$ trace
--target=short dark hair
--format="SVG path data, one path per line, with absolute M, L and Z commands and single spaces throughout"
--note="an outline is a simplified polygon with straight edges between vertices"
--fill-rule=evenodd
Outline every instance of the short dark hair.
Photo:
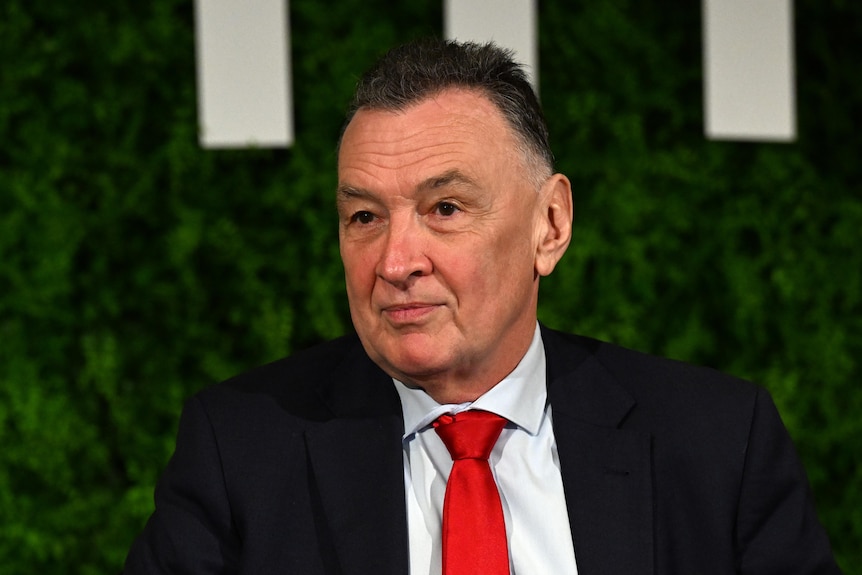
M 342 133 L 358 110 L 365 108 L 370 109 L 399 111 L 450 88 L 462 88 L 475 90 L 485 95 L 500 111 L 531 158 L 546 166 L 548 174 L 553 170 L 554 159 L 548 142 L 548 130 L 541 107 L 521 65 L 515 61 L 511 50 L 504 49 L 491 42 L 482 44 L 429 38 L 424 38 L 393 48 L 383 56 L 360 78 L 349 106 Z

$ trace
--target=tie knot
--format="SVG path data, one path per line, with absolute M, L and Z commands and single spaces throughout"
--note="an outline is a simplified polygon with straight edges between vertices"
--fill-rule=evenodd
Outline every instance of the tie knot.
M 480 459 L 487 460 L 507 420 L 495 414 L 486 411 L 472 410 L 452 415 L 447 414 L 439 417 L 433 424 L 436 432 L 447 448 L 453 460 L 470 459 Z

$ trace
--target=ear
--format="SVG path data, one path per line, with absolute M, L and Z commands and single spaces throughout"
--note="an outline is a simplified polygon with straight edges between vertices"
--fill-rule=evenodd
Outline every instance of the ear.
M 541 190 L 540 211 L 537 232 L 538 237 L 535 270 L 538 275 L 545 276 L 550 274 L 567 249 L 571 239 L 571 235 L 573 219 L 573 202 L 570 182 L 567 177 L 562 174 L 557 173 L 547 180 Z

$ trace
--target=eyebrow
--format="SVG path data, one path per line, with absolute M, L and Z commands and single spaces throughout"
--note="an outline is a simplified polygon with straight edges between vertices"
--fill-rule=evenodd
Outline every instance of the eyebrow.
M 348 185 L 341 184 L 336 189 L 336 197 L 335 199 L 336 209 L 341 212 L 346 202 L 352 199 L 360 198 L 359 199 L 365 198 L 374 200 L 375 196 L 370 191 Z
M 452 169 L 437 175 L 432 176 L 420 182 L 416 189 L 420 193 L 437 189 L 453 185 L 457 186 L 476 187 L 474 180 L 458 169 Z M 376 199 L 377 195 L 373 191 L 363 188 L 359 188 L 346 184 L 341 184 L 336 189 L 336 202 L 339 203 L 356 198 Z
M 475 186 L 474 180 L 459 170 L 457 169 L 452 169 L 441 174 L 430 177 L 420 183 L 418 187 L 420 191 L 439 188 L 454 185 L 461 185 L 473 187 Z
M 336 189 L 337 200 L 341 201 L 341 200 L 350 198 L 361 197 L 370 197 L 374 195 L 371 192 L 362 188 L 358 188 L 348 185 L 341 184 Z

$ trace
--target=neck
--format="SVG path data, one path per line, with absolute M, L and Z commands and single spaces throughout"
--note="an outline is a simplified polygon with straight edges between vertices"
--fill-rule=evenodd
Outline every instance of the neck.
M 530 338 L 525 340 L 518 348 L 513 350 L 492 362 L 488 362 L 490 367 L 475 368 L 462 371 L 453 371 L 449 370 L 438 373 L 419 376 L 403 374 L 393 376 L 409 387 L 422 389 L 439 404 L 459 404 L 474 401 L 494 387 L 514 370 L 526 354 L 532 342 L 533 333 Z

